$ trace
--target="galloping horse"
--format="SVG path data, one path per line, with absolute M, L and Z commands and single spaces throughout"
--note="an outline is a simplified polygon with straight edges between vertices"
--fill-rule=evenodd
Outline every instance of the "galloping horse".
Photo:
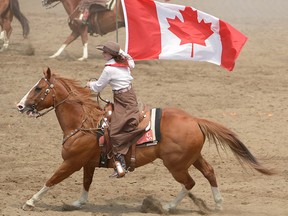
M 28 21 L 26 17 L 21 13 L 18 0 L 1 0 L 0 3 L 0 23 L 1 29 L 0 36 L 0 40 L 3 40 L 3 45 L 0 51 L 3 51 L 8 48 L 9 44 L 9 39 L 11 35 L 12 31 L 11 23 L 14 15 L 19 21 L 22 27 L 23 33 L 23 37 L 25 38 L 28 36 L 30 29 Z
M 47 7 L 52 4 L 56 2 L 61 2 L 69 16 L 69 26 L 72 31 L 70 35 L 66 39 L 62 45 L 57 52 L 49 58 L 54 58 L 59 56 L 67 46 L 80 36 L 82 41 L 83 47 L 83 56 L 77 60 L 83 60 L 88 58 L 88 25 L 84 25 L 80 22 L 75 21 L 75 18 L 79 17 L 80 13 L 78 9 L 78 5 L 81 0 L 42 0 L 42 4 Z M 89 19 L 90 24 L 89 25 L 89 30 L 99 35 L 103 35 L 116 30 L 116 19 L 118 22 L 118 27 L 124 27 L 124 19 L 121 1 L 117 0 L 116 5 L 112 10 L 110 10 L 103 8 L 95 8 L 96 12 L 92 12 Z M 116 18 L 116 14 L 118 14 L 117 19 Z
M 63 130 L 62 155 L 64 161 L 40 191 L 35 194 L 24 204 L 23 209 L 33 209 L 35 205 L 43 196 L 48 191 L 54 186 L 69 176 L 84 167 L 83 190 L 79 199 L 71 204 L 76 207 L 81 207 L 87 202 L 89 189 L 92 182 L 95 167 L 99 166 L 101 147 L 100 147 L 94 131 L 89 129 L 96 128 L 104 114 L 97 101 L 93 100 L 89 89 L 81 87 L 79 83 L 75 80 L 62 77 L 52 72 L 48 67 L 44 72 L 44 77 L 40 79 L 22 99 L 17 105 L 19 111 L 22 113 L 26 112 L 29 116 L 41 116 L 54 109 L 62 130 Z M 200 154 L 206 138 L 213 141 L 218 146 L 228 147 L 234 154 L 241 164 L 244 163 L 263 174 L 268 175 L 272 175 L 273 171 L 262 166 L 242 142 L 238 139 L 236 134 L 227 128 L 217 123 L 204 119 L 194 117 L 182 110 L 169 108 L 163 108 L 160 126 L 161 136 L 161 140 L 157 145 L 139 148 L 136 149 L 136 162 L 135 167 L 139 167 L 149 163 L 158 158 L 162 160 L 164 165 L 170 172 L 176 181 L 183 185 L 182 189 L 175 199 L 163 207 L 167 210 L 175 208 L 187 194 L 191 198 L 192 195 L 190 191 L 195 184 L 187 169 L 192 165 L 198 169 L 204 176 L 210 184 L 217 209 L 221 209 L 222 199 L 217 183 L 213 168 Z M 131 165 L 131 147 L 125 158 L 127 166 Z M 111 159 L 108 163 L 108 168 L 113 168 L 113 162 Z M 40 113 L 41 109 L 45 112 Z

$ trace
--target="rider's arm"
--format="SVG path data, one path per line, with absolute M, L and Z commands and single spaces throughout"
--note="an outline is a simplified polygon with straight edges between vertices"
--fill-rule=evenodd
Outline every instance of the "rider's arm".
M 129 54 L 125 52 L 121 49 L 120 49 L 119 53 L 122 57 L 126 59 L 128 63 L 130 69 L 133 69 L 135 66 L 134 60 L 133 59 Z
M 111 79 L 108 71 L 105 67 L 102 73 L 97 81 L 91 81 L 87 83 L 87 86 L 92 90 L 99 93 L 100 92 L 105 88 L 110 81 L 110 79 Z

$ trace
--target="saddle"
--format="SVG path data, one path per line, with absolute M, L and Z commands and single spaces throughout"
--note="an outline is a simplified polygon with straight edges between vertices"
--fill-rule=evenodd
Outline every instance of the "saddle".
M 130 171 L 134 171 L 136 162 L 136 147 L 144 147 L 157 145 L 161 138 L 160 130 L 161 112 L 161 108 L 155 108 L 151 109 L 149 106 L 144 106 L 140 112 L 138 128 L 145 128 L 145 132 L 136 142 L 131 145 L 131 161 L 130 165 L 128 169 Z M 104 109 L 105 113 L 104 117 L 101 122 L 101 132 L 98 132 L 98 142 L 101 149 L 100 162 L 100 167 L 108 167 L 108 160 L 113 157 L 112 146 L 110 142 L 109 133 L 109 125 L 111 120 L 111 116 L 113 111 L 113 104 L 109 102 Z
M 88 30 L 89 34 L 93 36 L 94 33 L 102 36 L 108 33 L 107 29 L 106 29 L 108 24 L 106 23 L 105 22 L 103 27 L 103 20 L 99 19 L 98 14 L 104 12 L 109 12 L 110 10 L 110 18 L 108 19 L 114 19 L 113 24 L 116 23 L 116 20 L 114 12 L 112 11 L 114 8 L 116 4 L 116 0 L 111 0 L 107 2 L 105 7 L 101 5 L 96 4 L 92 4 L 89 9 L 89 15 L 90 13 L 88 20 L 89 20 L 88 25 Z M 124 27 L 125 25 L 125 23 L 120 21 L 118 21 L 118 26 L 120 27 Z

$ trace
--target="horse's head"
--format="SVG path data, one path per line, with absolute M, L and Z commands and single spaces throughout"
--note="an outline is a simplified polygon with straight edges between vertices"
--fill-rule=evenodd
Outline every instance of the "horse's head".
M 44 77 L 39 80 L 30 90 L 21 100 L 17 105 L 18 110 L 22 113 L 26 112 L 28 116 L 40 116 L 39 111 L 54 106 L 55 101 L 54 100 L 55 95 L 54 94 L 54 85 L 52 82 L 52 74 L 50 68 L 46 68 L 48 69 L 43 72 L 44 73 Z

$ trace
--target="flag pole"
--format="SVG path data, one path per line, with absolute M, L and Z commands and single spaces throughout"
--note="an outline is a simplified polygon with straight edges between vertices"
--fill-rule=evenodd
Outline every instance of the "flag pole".
M 116 41 L 118 44 L 118 0 L 116 0 Z

